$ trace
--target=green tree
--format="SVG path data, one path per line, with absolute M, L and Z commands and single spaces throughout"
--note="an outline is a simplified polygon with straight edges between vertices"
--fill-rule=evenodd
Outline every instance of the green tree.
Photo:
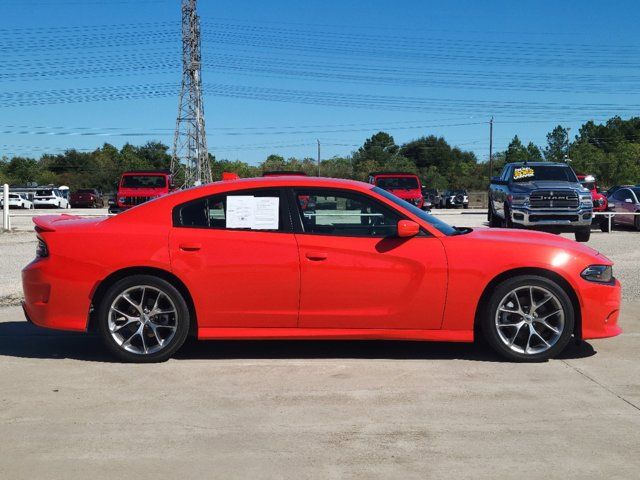
M 554 130 L 547 135 L 547 146 L 544 151 L 544 156 L 547 161 L 560 162 L 564 161 L 565 157 L 568 156 L 569 146 L 569 138 L 567 129 L 559 125 L 553 129 Z

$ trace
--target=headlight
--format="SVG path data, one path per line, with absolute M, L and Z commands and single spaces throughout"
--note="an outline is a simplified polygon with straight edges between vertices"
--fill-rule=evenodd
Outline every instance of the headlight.
M 585 207 L 592 207 L 593 205 L 592 197 L 590 196 L 588 197 L 581 197 L 581 205 Z
M 521 205 L 525 203 L 527 201 L 528 197 L 525 195 L 513 195 L 512 198 L 512 203 L 515 204 Z
M 48 257 L 49 253 L 48 252 L 48 248 L 46 244 L 42 239 L 38 238 L 37 237 L 36 257 L 43 258 Z
M 602 265 L 591 265 L 583 270 L 581 274 L 582 278 L 589 281 L 600 283 L 611 283 L 613 279 L 612 266 Z
M 125 197 L 120 197 L 119 200 L 120 203 L 124 203 L 125 201 Z

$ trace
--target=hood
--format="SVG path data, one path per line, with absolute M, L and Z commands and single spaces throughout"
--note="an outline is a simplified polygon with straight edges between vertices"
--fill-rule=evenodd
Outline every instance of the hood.
M 562 181 L 532 181 L 530 182 L 526 182 L 512 183 L 512 190 L 514 193 L 523 192 L 528 192 L 537 189 L 561 190 L 572 189 L 580 190 L 586 192 L 589 190 L 584 189 L 581 184 Z
M 561 236 L 539 231 L 527 230 L 492 228 L 488 228 L 484 227 L 475 229 L 472 232 L 465 235 L 467 237 L 488 242 L 495 246 L 495 251 L 499 251 L 503 248 L 515 248 L 525 252 L 527 247 L 531 247 L 532 245 L 543 246 L 552 249 L 562 250 L 574 256 L 581 256 L 593 258 L 594 263 L 599 262 L 603 264 L 613 264 L 610 260 L 596 250 L 586 245 Z
M 416 188 L 414 189 L 388 189 L 389 192 L 401 198 L 414 198 L 422 196 L 422 194 L 420 190 Z

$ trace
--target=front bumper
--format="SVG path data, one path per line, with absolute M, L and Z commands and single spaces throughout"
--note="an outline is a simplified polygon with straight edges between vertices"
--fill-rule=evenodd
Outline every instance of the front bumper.
M 578 227 L 589 227 L 592 222 L 592 208 L 580 208 L 575 210 L 545 209 L 532 209 L 528 207 L 513 205 L 510 211 L 511 219 L 514 224 L 522 225 L 526 227 L 567 227 L 571 228 Z
M 615 280 L 614 285 L 604 285 L 591 282 L 583 281 L 583 288 L 581 288 L 582 316 L 581 337 L 586 340 L 591 339 L 606 338 L 619 335 L 622 331 L 618 324 L 618 319 L 620 310 L 621 294 L 621 288 L 619 280 Z

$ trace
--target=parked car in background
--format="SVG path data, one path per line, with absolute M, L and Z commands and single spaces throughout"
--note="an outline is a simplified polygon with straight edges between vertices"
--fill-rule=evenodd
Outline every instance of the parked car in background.
M 429 188 L 423 187 L 421 190 L 423 197 L 425 201 L 430 203 L 432 208 L 439 208 L 440 206 L 441 197 L 438 190 L 434 188 Z
M 520 162 L 506 164 L 500 176 L 492 179 L 489 190 L 489 202 L 488 219 L 491 227 L 522 228 L 532 228 L 556 233 L 563 232 L 574 232 L 576 241 L 587 242 L 590 238 L 593 213 L 593 203 L 590 191 L 581 185 L 573 170 L 568 164 L 547 162 Z
M 71 207 L 76 208 L 100 208 L 104 207 L 104 202 L 102 194 L 96 189 L 80 189 L 71 194 L 70 199 Z
M 369 174 L 368 182 L 393 194 L 419 208 L 423 208 L 424 200 L 421 189 L 421 182 L 418 176 L 409 172 L 374 172 Z
M 34 206 L 38 208 L 57 208 L 66 209 L 70 208 L 70 203 L 61 190 L 57 188 L 45 188 L 36 190 L 33 201 Z
M 480 333 L 501 356 L 514 361 L 542 361 L 560 354 L 570 341 L 619 335 L 620 284 L 613 276 L 612 262 L 597 251 L 562 237 L 539 232 L 488 229 L 455 228 L 381 188 L 354 181 L 296 176 L 223 181 L 177 192 L 112 217 L 94 218 L 52 215 L 35 217 L 38 242 L 35 259 L 22 272 L 25 317 L 38 326 L 65 330 L 97 332 L 110 352 L 122 360 L 137 362 L 163 361 L 172 356 L 190 334 L 199 339 L 383 339 L 470 342 Z M 326 199 L 314 212 L 305 212 L 300 206 L 301 195 Z M 345 208 L 348 199 L 358 208 Z
M 469 200 L 468 195 L 466 190 L 462 189 L 451 189 L 444 191 L 440 198 L 440 204 L 441 208 L 462 208 L 467 209 L 469 205 Z
M 9 208 L 34 209 L 33 202 L 28 199 L 25 194 L 17 193 L 11 193 L 10 191 L 9 195 L 8 204 Z M 4 197 L 0 193 L 0 208 L 4 208 Z
M 632 213 L 640 213 L 640 186 L 634 186 L 630 187 L 623 187 L 616 190 L 608 199 L 609 203 L 616 214 L 611 218 L 611 225 L 626 225 L 635 227 L 636 230 L 640 231 L 640 215 L 632 215 Z
M 607 210 L 608 206 L 608 201 L 606 196 L 602 193 L 600 191 L 597 185 L 596 178 L 592 175 L 577 174 L 577 177 L 583 187 L 590 191 L 592 197 L 593 205 L 593 212 L 603 212 Z M 594 217 L 594 222 L 596 219 Z
M 114 201 L 110 201 L 109 210 L 110 213 L 118 213 L 153 199 L 167 194 L 175 189 L 175 186 L 170 171 L 166 170 L 141 170 L 122 173 L 118 186 L 116 197 Z

